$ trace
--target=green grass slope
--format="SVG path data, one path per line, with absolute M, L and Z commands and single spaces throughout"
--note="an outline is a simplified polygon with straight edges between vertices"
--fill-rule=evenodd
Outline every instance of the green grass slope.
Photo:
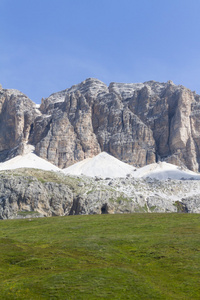
M 127 299 L 200 299 L 200 215 L 190 214 L 125 214 L 121 215 L 98 215 L 10 220 L 0 221 L 0 299 Z

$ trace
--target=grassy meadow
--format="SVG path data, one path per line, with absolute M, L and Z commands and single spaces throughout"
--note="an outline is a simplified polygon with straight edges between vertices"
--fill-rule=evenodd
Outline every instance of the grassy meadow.
M 88 299 L 195 299 L 200 299 L 200 215 L 194 214 L 124 214 L 120 215 L 101 215 L 75 216 L 13 220 L 0 220 L 0 299 Z

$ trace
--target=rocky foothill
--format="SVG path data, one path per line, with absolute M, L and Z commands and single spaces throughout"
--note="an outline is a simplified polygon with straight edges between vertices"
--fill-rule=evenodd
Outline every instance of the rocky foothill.
M 103 214 L 152 212 L 165 213 L 175 212 L 184 213 L 200 213 L 200 180 L 168 180 L 160 181 L 156 179 L 147 178 L 143 179 L 137 179 L 130 176 L 123 178 L 92 178 L 84 176 L 68 176 L 58 172 L 53 172 L 29 169 L 19 169 L 10 171 L 1 171 L 0 178 L 0 219 L 26 218 L 37 217 L 62 216 L 82 214 Z

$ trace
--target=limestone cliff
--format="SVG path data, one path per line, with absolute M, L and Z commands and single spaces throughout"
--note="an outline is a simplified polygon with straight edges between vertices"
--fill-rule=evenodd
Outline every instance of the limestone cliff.
M 41 114 L 34 103 L 26 96 L 20 92 L 16 90 L 12 90 L 0 89 L 0 161 L 3 161 L 7 159 L 17 155 L 23 153 L 24 149 L 24 144 L 28 142 L 30 133 L 32 129 L 32 125 L 36 117 Z
M 78 214 L 102 214 L 107 213 L 112 214 L 119 213 L 148 212 L 167 212 L 200 213 L 200 180 L 165 180 L 159 181 L 151 178 L 143 179 L 136 179 L 130 176 L 126 178 L 108 178 L 104 179 L 96 178 L 91 178 L 83 176 L 78 177 L 74 176 L 67 176 L 60 173 L 30 169 L 19 169 L 17 170 L 0 172 L 0 219 L 24 218 L 58 216 L 64 216 Z
M 27 142 L 34 145 L 37 155 L 62 168 L 66 167 L 85 158 L 94 156 L 103 151 L 107 152 L 123 161 L 136 166 L 141 166 L 161 160 L 180 165 L 184 163 L 190 170 L 200 171 L 200 96 L 184 87 L 175 85 L 170 80 L 166 83 L 160 83 L 153 81 L 135 84 L 112 83 L 108 86 L 97 79 L 88 78 L 83 82 L 63 91 L 53 94 L 46 99 L 42 99 L 40 110 L 36 108 L 35 104 L 19 91 L 0 89 L 0 161 L 4 160 L 23 151 L 23 144 Z

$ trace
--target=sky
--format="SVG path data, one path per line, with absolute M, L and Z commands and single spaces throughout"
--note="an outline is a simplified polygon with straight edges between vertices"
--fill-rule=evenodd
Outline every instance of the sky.
M 200 19 L 199 15 L 200 9 L 200 0 L 194 0 L 49 0 L 0 0 L 0 83 L 4 89 L 12 88 L 20 90 L 36 103 L 40 103 L 42 98 L 46 98 L 51 94 L 70 87 L 90 77 L 97 78 L 109 85 L 110 82 L 119 82 L 134 83 L 152 80 L 163 82 L 171 80 L 176 84 L 180 84 L 200 94 Z

